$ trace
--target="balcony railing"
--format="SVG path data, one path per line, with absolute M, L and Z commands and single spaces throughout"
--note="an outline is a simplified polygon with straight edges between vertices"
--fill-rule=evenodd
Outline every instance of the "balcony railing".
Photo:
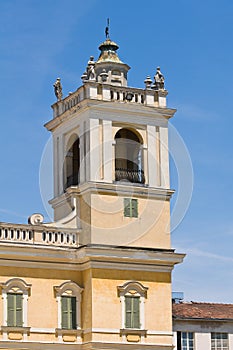
M 79 232 L 71 229 L 65 230 L 61 230 L 46 226 L 41 225 L 39 226 L 18 224 L 0 223 L 0 244 L 5 243 L 10 244 L 22 244 L 50 246 L 63 247 L 79 247 Z
M 122 180 L 128 181 L 133 183 L 137 183 L 144 184 L 145 182 L 144 170 L 135 170 L 120 168 L 116 168 L 115 171 L 115 180 L 118 181 L 124 181 Z

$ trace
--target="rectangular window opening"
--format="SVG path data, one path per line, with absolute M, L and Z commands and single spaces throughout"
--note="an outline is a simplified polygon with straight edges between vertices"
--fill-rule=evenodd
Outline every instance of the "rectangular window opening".
M 194 334 L 191 332 L 177 332 L 177 350 L 194 350 Z
M 124 216 L 127 217 L 133 217 L 137 218 L 138 216 L 138 200 L 136 199 L 128 198 L 124 198 Z
M 125 328 L 129 328 L 140 329 L 140 297 L 134 296 L 125 296 Z
M 76 297 L 70 296 L 62 296 L 61 299 L 61 303 L 62 321 L 61 328 L 64 329 L 75 329 L 77 328 L 76 323 Z
M 12 327 L 22 327 L 23 325 L 23 294 L 9 293 L 7 295 L 7 326 Z
M 229 349 L 228 340 L 228 334 L 226 333 L 220 333 L 214 332 L 212 333 L 211 334 L 211 350 L 227 350 Z

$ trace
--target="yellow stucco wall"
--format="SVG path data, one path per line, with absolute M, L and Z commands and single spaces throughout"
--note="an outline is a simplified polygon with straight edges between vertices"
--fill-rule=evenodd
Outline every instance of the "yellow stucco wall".
M 83 336 L 83 341 L 111 341 L 109 340 L 122 342 L 122 337 L 118 334 L 101 333 L 93 334 L 88 330 L 95 329 L 121 329 L 121 305 L 117 287 L 122 285 L 126 282 L 132 280 L 138 281 L 148 288 L 147 297 L 145 300 L 145 328 L 160 331 L 171 331 L 170 273 L 146 272 L 121 270 L 89 269 L 82 271 L 57 270 L 7 267 L 2 267 L 1 270 L 0 282 L 5 282 L 14 277 L 22 278 L 27 284 L 31 284 L 31 292 L 28 299 L 28 326 L 36 328 L 53 329 L 58 328 L 58 322 L 57 318 L 58 312 L 56 299 L 54 291 L 54 286 L 60 286 L 63 282 L 71 280 L 77 283 L 80 287 L 84 288 L 82 295 L 82 305 L 81 310 L 82 318 L 81 325 L 82 329 L 86 331 Z M 58 341 L 56 335 L 47 333 L 41 334 L 34 331 L 30 333 L 29 337 L 30 341 L 41 341 L 54 342 Z M 2 325 L 2 303 L 0 303 L 0 319 Z M 151 342 L 155 337 L 147 337 L 146 342 Z
M 170 208 L 169 201 L 145 198 L 138 197 L 138 216 L 139 217 L 135 218 L 124 217 L 124 198 L 128 198 L 128 196 L 116 195 L 92 194 L 91 199 L 91 219 L 92 241 L 98 243 L 126 245 L 142 247 L 170 248 L 170 235 L 169 231 L 170 213 Z M 133 195 L 129 198 L 136 198 Z
M 149 329 L 165 331 L 171 331 L 171 284 L 170 273 L 144 272 L 133 271 L 99 270 L 94 270 L 93 273 L 92 289 L 93 311 L 93 328 L 114 328 L 118 329 L 121 325 L 121 308 L 120 299 L 117 291 L 117 287 L 123 285 L 125 282 L 133 280 L 138 281 L 148 288 L 147 297 L 145 300 L 145 328 Z

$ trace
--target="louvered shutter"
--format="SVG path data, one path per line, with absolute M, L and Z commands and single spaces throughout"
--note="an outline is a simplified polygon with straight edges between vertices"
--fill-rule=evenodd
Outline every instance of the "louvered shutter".
M 130 198 L 124 198 L 124 215 L 125 217 L 129 217 L 131 216 L 131 212 L 130 208 L 131 210 L 130 202 Z
M 62 328 L 65 329 L 76 329 L 76 297 L 62 296 L 61 300 L 62 324 Z
M 64 329 L 68 329 L 68 298 L 64 296 L 62 296 L 61 299 L 61 307 L 62 319 L 62 323 L 61 328 Z
M 138 217 L 138 200 L 136 199 L 132 199 L 131 202 L 132 212 L 131 217 Z
M 22 311 L 22 294 L 18 294 L 8 293 L 7 296 L 7 324 L 8 326 L 21 327 L 23 326 Z
M 8 293 L 7 296 L 7 326 L 14 326 L 14 294 L 12 294 Z
M 132 328 L 140 328 L 140 298 L 138 297 L 133 297 L 132 300 Z
M 132 310 L 131 299 L 133 299 L 129 296 L 126 296 L 125 299 L 125 328 L 132 328 L 131 323 L 131 318 Z
M 16 326 L 21 327 L 23 326 L 22 313 L 22 304 L 23 298 L 22 294 L 16 294 L 15 297 L 15 306 L 16 322 Z

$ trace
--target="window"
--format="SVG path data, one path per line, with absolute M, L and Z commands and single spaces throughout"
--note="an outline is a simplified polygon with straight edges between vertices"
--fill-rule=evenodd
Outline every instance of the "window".
M 177 349 L 180 350 L 194 350 L 194 337 L 192 332 L 177 332 Z
M 128 198 L 124 198 L 124 216 L 127 217 L 138 217 L 138 200 L 136 199 Z
M 31 289 L 31 285 L 18 278 L 13 278 L 5 283 L 1 283 L 0 285 L 2 289 L 3 307 L 3 326 L 8 327 L 27 327 L 27 308 L 28 298 Z
M 145 326 L 144 313 L 144 307 L 145 299 L 147 296 L 147 292 L 148 288 L 143 286 L 141 283 L 134 281 L 129 281 L 123 285 L 118 287 L 118 294 L 120 298 L 122 315 L 122 329 L 133 329 L 144 330 Z
M 138 296 L 125 296 L 125 328 L 140 328 L 140 297 Z
M 58 305 L 58 329 L 63 330 L 76 330 L 81 328 L 81 294 L 83 290 L 82 288 L 78 286 L 75 282 L 71 281 L 67 281 L 59 286 L 55 286 L 54 288 Z
M 143 149 L 143 141 L 140 135 L 134 131 L 129 130 L 131 129 L 122 128 L 116 133 L 115 138 L 115 181 L 124 181 L 128 182 L 144 184 L 145 182 L 144 170 Z
M 62 296 L 61 299 L 61 319 L 62 317 L 61 324 L 61 328 L 64 329 L 76 329 L 76 297 L 68 296 Z
M 211 333 L 211 350 L 228 350 L 228 334 L 226 333 Z
M 7 293 L 7 326 L 16 327 L 22 327 L 23 325 L 23 296 L 20 292 L 20 294 L 11 293 Z
M 64 190 L 71 186 L 75 186 L 79 184 L 80 180 L 80 173 L 79 175 L 80 169 L 80 142 L 78 136 L 75 134 L 70 137 L 70 138 L 67 146 L 68 150 L 65 157 L 64 164 Z

